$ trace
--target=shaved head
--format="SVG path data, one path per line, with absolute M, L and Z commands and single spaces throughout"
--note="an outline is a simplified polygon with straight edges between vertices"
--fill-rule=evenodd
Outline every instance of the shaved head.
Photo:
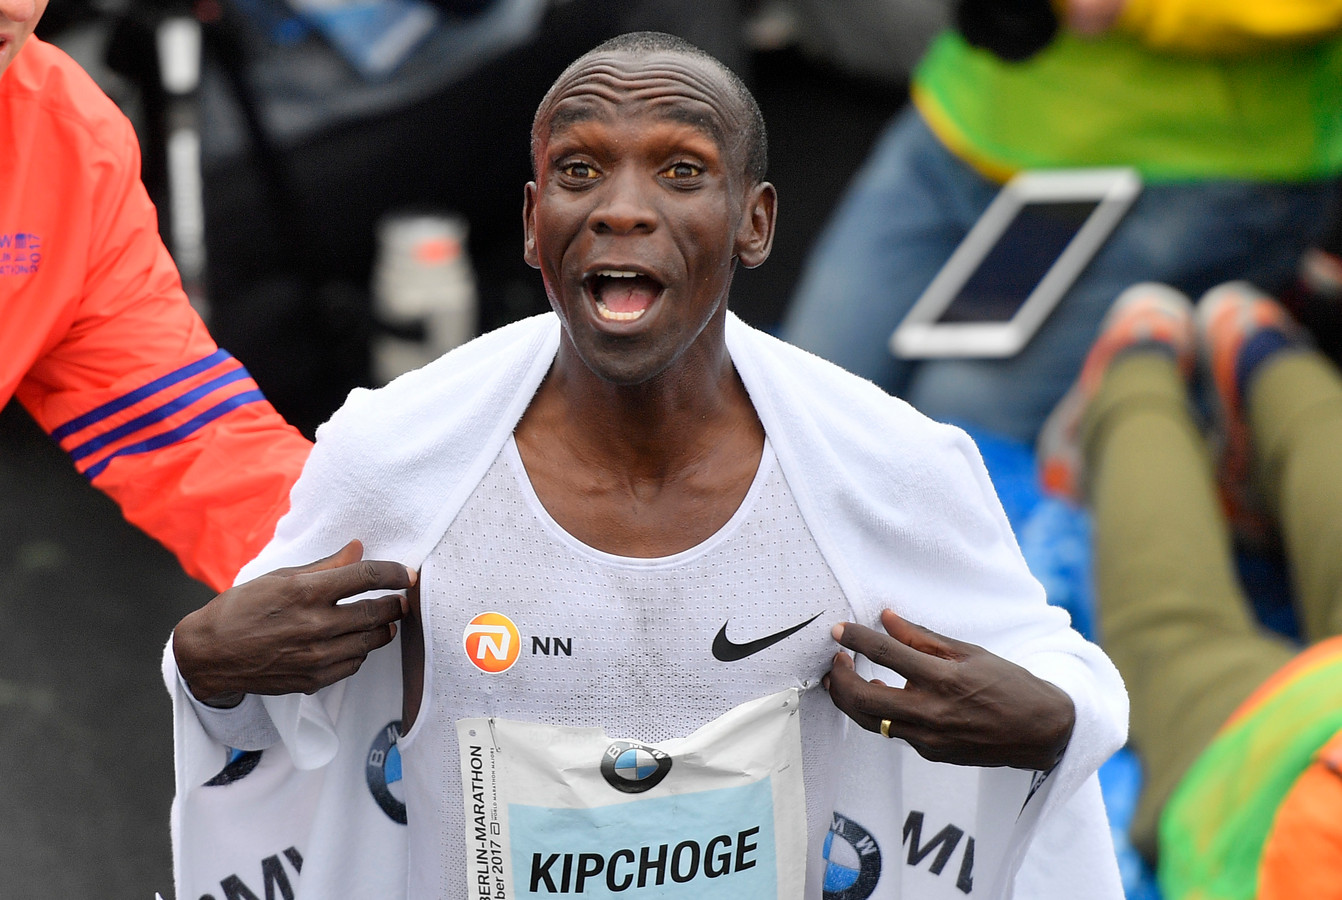
M 641 57 L 659 53 L 681 55 L 706 63 L 719 78 L 728 98 L 738 107 L 745 125 L 742 134 L 735 136 L 733 151 L 738 153 L 745 173 L 752 182 L 763 182 L 767 169 L 767 137 L 764 120 L 756 100 L 738 76 L 719 60 L 700 48 L 677 36 L 659 32 L 631 32 L 607 40 L 574 61 L 560 74 L 539 105 L 534 118 L 531 135 L 531 152 L 533 173 L 538 171 L 537 160 L 542 141 L 548 136 L 549 120 L 556 94 L 584 69 L 593 58 L 614 54 L 626 54 Z

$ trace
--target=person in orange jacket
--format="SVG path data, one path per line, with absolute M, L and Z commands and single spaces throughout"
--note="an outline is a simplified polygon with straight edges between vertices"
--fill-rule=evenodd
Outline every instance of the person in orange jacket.
M 71 58 L 32 34 L 48 0 L 0 0 L 0 241 L 0 405 L 15 397 L 91 482 L 117 501 L 127 519 L 170 548 L 188 573 L 223 593 L 184 620 L 174 637 L 181 670 L 195 688 L 192 650 L 214 644 L 206 687 L 225 675 L 247 673 L 242 689 L 263 694 L 320 686 L 329 666 L 346 675 L 372 649 L 390 641 L 402 604 L 395 595 L 337 608 L 336 600 L 368 590 L 406 587 L 410 575 L 399 564 L 360 563 L 361 549 L 353 543 L 328 559 L 231 589 L 235 575 L 269 540 L 311 448 L 310 442 L 279 416 L 242 365 L 216 344 L 187 300 L 171 257 L 158 235 L 156 212 L 140 180 L 140 148 L 130 122 Z M 274 669 L 294 646 L 310 653 L 302 672 Z

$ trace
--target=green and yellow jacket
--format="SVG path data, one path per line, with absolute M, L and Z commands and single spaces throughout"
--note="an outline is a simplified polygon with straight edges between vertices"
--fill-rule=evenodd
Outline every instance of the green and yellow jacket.
M 1342 173 L 1342 0 L 1129 0 L 1116 27 L 1101 38 L 1084 38 L 1062 30 L 1049 47 L 1023 63 L 1011 63 L 971 46 L 953 30 L 938 35 L 915 73 L 912 98 L 931 127 L 951 150 L 999 182 L 1022 169 L 1091 166 L 1135 166 L 1149 183 L 1229 179 L 1290 182 L 1332 177 Z

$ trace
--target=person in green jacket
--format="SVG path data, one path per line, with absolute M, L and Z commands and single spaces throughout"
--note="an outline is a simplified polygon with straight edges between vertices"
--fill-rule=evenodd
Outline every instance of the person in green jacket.
M 1105 311 L 1123 288 L 1140 281 L 1163 281 L 1194 297 L 1227 280 L 1246 279 L 1276 294 L 1291 280 L 1302 252 L 1328 232 L 1337 214 L 1342 157 L 1342 0 L 1053 0 L 977 5 L 997 15 L 1017 5 L 1050 25 L 1036 52 L 1007 48 L 967 20 L 973 0 L 963 0 L 958 26 L 938 35 L 914 73 L 911 102 L 880 137 L 813 249 L 782 328 L 783 337 L 872 380 L 933 416 L 1029 443 L 1078 370 Z M 1008 359 L 900 360 L 886 349 L 892 331 L 1010 175 L 1027 170 L 1116 166 L 1135 167 L 1144 182 L 1144 192 L 1026 349 Z

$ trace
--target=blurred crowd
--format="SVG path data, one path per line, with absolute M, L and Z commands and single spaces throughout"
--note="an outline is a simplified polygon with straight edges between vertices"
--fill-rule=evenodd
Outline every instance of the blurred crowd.
M 1342 416 L 1342 180 L 1342 2 L 1179 0 L 698 0 L 401 0 L 323 5 L 279 0 L 200 0 L 194 3 L 54 3 L 38 34 L 69 49 L 131 117 L 142 140 L 146 182 L 179 265 L 193 251 L 187 285 L 218 343 L 242 360 L 283 416 L 308 434 L 356 387 L 381 379 L 375 359 L 380 336 L 423 342 L 433 335 L 380 313 L 376 272 L 394 216 L 450 217 L 471 275 L 472 330 L 477 334 L 548 308 L 539 280 L 521 257 L 521 190 L 531 173 L 527 139 L 536 102 L 567 63 L 608 36 L 649 29 L 683 36 L 744 75 L 783 140 L 772 147 L 782 204 L 811 214 L 770 281 L 743 274 L 733 300 L 745 319 L 866 377 L 933 417 L 1040 452 L 1045 487 L 1096 514 L 1098 640 L 1113 654 L 1133 693 L 1133 749 L 1151 771 L 1133 829 L 1145 861 L 1159 871 L 1168 900 L 1205 895 L 1202 883 L 1265 877 L 1259 897 L 1342 896 L 1323 857 L 1330 832 L 1292 804 L 1297 783 L 1335 791 L 1340 762 L 1333 698 L 1342 589 L 1330 558 L 1342 559 L 1336 435 Z M 1007 181 L 1020 171 L 1128 167 L 1142 179 L 1139 197 L 1024 350 L 1007 358 L 899 359 L 888 337 Z M 1267 559 L 1276 585 L 1303 604 L 1300 616 L 1272 629 L 1255 619 L 1252 592 L 1234 583 L 1245 558 Z M 786 92 L 798 58 L 865 100 L 846 123 Z M 1282 760 L 1274 789 L 1241 798 L 1253 815 L 1216 816 L 1245 761 Z M 198 40 L 199 77 L 175 84 L 165 23 L 186 20 Z M 187 131 L 196 179 L 182 175 L 177 137 Z M 1185 668 L 1157 675 L 1156 663 L 1182 657 Z M 1172 510 L 1197 510 L 1170 528 Z M 1138 537 L 1162 536 L 1149 552 Z

